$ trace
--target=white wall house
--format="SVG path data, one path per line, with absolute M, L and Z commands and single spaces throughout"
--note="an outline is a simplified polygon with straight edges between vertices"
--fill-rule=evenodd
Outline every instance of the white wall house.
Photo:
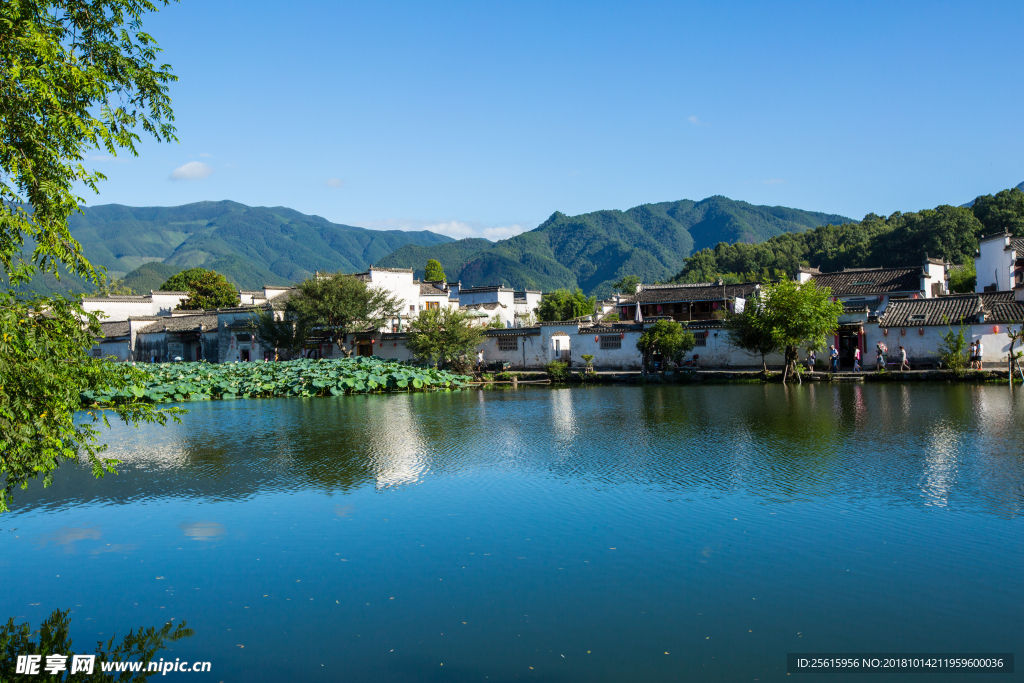
M 984 238 L 979 241 L 979 249 L 975 256 L 976 288 L 977 293 L 1012 290 L 1022 285 L 1022 270 L 1024 270 L 1024 238 L 1012 238 L 1009 233 L 1005 233 Z
M 83 298 L 83 309 L 88 312 L 99 313 L 103 314 L 102 319 L 108 321 L 127 321 L 130 317 L 141 316 L 155 316 L 170 315 L 180 302 L 188 297 L 187 292 L 175 292 L 151 291 L 150 295 L 138 296 L 88 297 Z
M 461 287 L 456 294 L 460 308 L 467 311 L 481 312 L 491 318 L 497 317 L 507 328 L 523 326 L 525 321 L 536 318 L 536 312 L 543 294 L 538 290 L 523 290 L 519 291 L 499 285 L 475 287 Z

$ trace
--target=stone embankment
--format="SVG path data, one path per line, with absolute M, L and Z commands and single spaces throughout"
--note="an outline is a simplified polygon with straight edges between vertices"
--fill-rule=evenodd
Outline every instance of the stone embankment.
M 644 378 L 640 371 L 596 371 L 585 374 L 574 369 L 563 383 L 568 384 L 661 383 L 680 383 L 781 382 L 782 373 L 778 371 L 696 369 L 649 374 Z M 948 370 L 925 370 L 870 372 L 803 372 L 799 381 L 794 377 L 789 380 L 793 383 L 800 381 L 823 382 L 922 382 L 927 381 L 987 383 L 997 382 L 1008 383 L 1008 371 L 1004 369 L 956 372 Z M 520 383 L 546 383 L 552 379 L 545 372 L 513 371 L 491 375 L 486 373 L 473 383 L 483 387 L 489 384 L 512 384 L 513 377 Z M 1020 377 L 1016 376 L 1013 384 L 1022 384 Z

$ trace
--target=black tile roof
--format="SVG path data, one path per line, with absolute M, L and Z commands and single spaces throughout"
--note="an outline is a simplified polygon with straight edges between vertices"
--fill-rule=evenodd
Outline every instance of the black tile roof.
M 175 332 L 198 331 L 202 325 L 208 331 L 215 331 L 218 327 L 218 317 L 215 313 L 207 315 L 183 316 L 171 316 L 165 317 L 138 330 L 138 333 L 155 333 L 164 331 Z
M 448 292 L 443 287 L 438 284 L 430 282 L 419 282 L 420 296 L 447 296 Z
M 1003 250 L 1015 250 L 1020 256 L 1024 256 L 1024 238 L 1011 238 L 1009 246 Z
M 978 322 L 981 312 L 985 313 L 985 323 L 1004 323 L 1024 321 L 1024 303 L 1015 301 L 1013 292 L 996 292 L 985 294 L 970 294 L 923 299 L 894 300 L 889 303 L 884 314 L 879 320 L 879 327 L 911 327 L 955 325 L 960 323 L 969 324 Z
M 717 301 L 738 297 L 747 298 L 761 286 L 757 283 L 745 283 L 726 285 L 721 285 L 713 283 L 700 283 L 681 285 L 647 285 L 638 293 L 624 298 L 619 304 L 620 306 L 634 304 L 638 302 L 642 304 L 658 304 L 697 301 Z
M 819 287 L 829 287 L 833 296 L 840 296 L 854 294 L 880 294 L 900 292 L 918 292 L 921 287 L 922 267 L 911 267 L 909 268 L 898 268 L 848 269 L 838 272 L 815 275 L 813 279 Z
M 130 323 L 127 321 L 113 321 L 109 322 L 100 322 L 101 338 L 110 338 L 128 336 L 130 332 Z

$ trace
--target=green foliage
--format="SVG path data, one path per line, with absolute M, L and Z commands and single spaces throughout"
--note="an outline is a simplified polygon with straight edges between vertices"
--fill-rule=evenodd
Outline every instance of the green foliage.
M 344 352 L 349 353 L 344 344 L 345 336 L 352 333 L 377 330 L 389 325 L 391 320 L 398 318 L 404 306 L 404 301 L 382 289 L 368 287 L 365 281 L 350 275 L 337 273 L 310 278 L 297 285 L 298 295 L 288 298 L 286 313 L 311 328 L 316 328 L 327 334 Z
M 95 422 L 106 423 L 106 414 L 88 414 L 75 422 L 80 392 L 102 386 L 124 387 L 133 381 L 132 371 L 88 354 L 98 330 L 97 319 L 84 311 L 78 299 L 17 294 L 19 288 L 30 285 L 35 275 L 53 279 L 62 276 L 97 287 L 106 286 L 105 279 L 84 256 L 68 227 L 68 219 L 84 201 L 73 192 L 76 183 L 95 191 L 103 176 L 84 167 L 87 151 L 100 150 L 112 155 L 125 150 L 135 155 L 139 128 L 162 142 L 174 139 L 167 84 L 175 80 L 168 66 L 154 64 L 160 48 L 141 28 L 142 16 L 157 6 L 146 0 L 97 0 L 88 4 L 63 0 L 21 0 L 0 3 L 0 269 L 0 476 L 0 511 L 7 510 L 12 490 L 39 476 L 47 486 L 60 464 L 87 461 L 97 476 L 112 471 L 116 461 L 101 458 Z M 167 415 L 132 400 L 119 405 L 113 414 L 128 422 L 166 420 Z
M 501 321 L 500 316 L 496 315 L 489 320 L 486 326 L 487 329 L 506 329 L 505 323 Z
M 423 280 L 430 282 L 446 281 L 445 273 L 441 264 L 437 259 L 429 259 L 426 264 Z
M 545 366 L 545 370 L 552 381 L 559 383 L 566 381 L 568 379 L 569 375 L 568 365 L 564 362 L 555 360 L 548 362 Z
M 965 326 L 961 323 L 955 331 L 947 322 L 948 331 L 941 336 L 941 341 L 938 346 L 938 352 L 941 364 L 959 375 L 963 374 L 966 367 L 966 353 L 968 345 Z
M 695 346 L 695 336 L 687 330 L 684 325 L 674 321 L 662 319 L 657 321 L 641 335 L 636 345 L 637 350 L 642 354 L 644 366 L 648 366 L 652 354 L 656 351 L 660 352 L 665 359 L 679 360 L 686 353 L 692 350 Z
M 484 341 L 484 330 L 475 323 L 476 319 L 465 312 L 448 307 L 420 311 L 416 319 L 410 322 L 406 343 L 406 347 L 422 362 L 429 363 L 442 368 L 455 365 L 458 359 L 473 354 L 477 346 Z
M 545 293 L 538 308 L 538 316 L 541 321 L 566 321 L 579 317 L 593 314 L 596 306 L 596 296 L 586 297 L 581 289 L 577 288 L 573 291 L 561 289 Z
M 978 196 L 970 209 L 984 227 L 984 233 L 988 235 L 1000 233 L 1006 230 L 1017 236 L 1024 236 L 1024 192 L 1019 186 L 999 192 L 995 195 Z
M 974 260 L 970 259 L 965 262 L 963 266 L 953 268 L 950 273 L 950 290 L 954 293 L 971 293 L 975 291 L 976 283 L 976 274 Z
M 272 310 L 260 309 L 251 316 L 250 323 L 250 328 L 263 347 L 272 348 L 278 353 L 282 360 L 288 360 L 299 355 L 310 335 L 311 329 L 308 321 L 293 315 L 284 315 L 280 312 Z
M 233 307 L 239 305 L 239 293 L 231 283 L 221 274 L 214 271 L 208 271 L 200 268 L 196 268 L 185 271 L 174 276 L 164 285 L 167 291 L 187 291 L 189 296 L 178 304 L 177 308 L 181 310 L 203 310 Z M 182 276 L 187 276 L 184 282 L 185 286 L 183 290 L 170 289 L 169 284 L 178 285 Z
M 766 281 L 778 279 L 780 275 L 794 277 L 799 266 L 812 265 L 828 272 L 850 267 L 919 266 L 926 255 L 959 263 L 971 260 L 983 230 L 982 224 L 968 208 L 943 205 L 934 209 L 904 214 L 897 212 L 886 218 L 869 213 L 860 223 L 822 226 L 806 232 L 779 235 L 759 244 L 739 243 L 722 243 L 694 254 L 686 260 L 686 265 L 672 280 L 678 282 L 709 282 L 720 277 L 745 281 Z
M 587 367 L 591 367 L 595 355 L 589 354 L 581 355 L 582 360 L 586 363 Z
M 116 387 L 106 386 L 84 391 L 80 399 L 85 406 L 106 407 L 138 402 L 155 403 L 267 397 L 308 397 L 358 393 L 457 388 L 466 378 L 441 370 L 417 367 L 373 357 L 355 357 L 343 359 L 299 359 L 274 363 L 244 362 L 213 365 L 203 362 L 145 364 L 135 365 L 133 383 Z
M 635 294 L 638 286 L 641 282 L 641 279 L 635 275 L 626 275 L 612 285 L 614 291 L 627 295 Z
M 0 291 L 0 462 L 0 478 L 5 484 L 0 493 L 0 512 L 6 511 L 14 487 L 25 488 L 29 481 L 41 475 L 45 486 L 49 486 L 55 472 L 62 463 L 89 463 L 97 477 L 114 470 L 117 461 L 99 457 L 106 448 L 97 442 L 99 432 L 93 424 L 107 425 L 107 414 L 91 412 L 74 419 L 80 405 L 80 392 L 107 387 L 114 391 L 127 391 L 140 382 L 143 375 L 133 367 L 93 357 L 88 352 L 100 330 L 96 316 L 83 312 L 78 301 L 43 297 L 20 301 L 10 291 Z M 131 400 L 119 404 L 113 413 L 126 422 L 166 422 L 167 413 L 154 411 L 150 405 Z
M 132 288 L 125 283 L 124 279 L 113 279 L 107 278 L 97 289 L 93 296 L 102 296 L 106 297 L 115 296 L 129 296 L 133 294 Z
M 213 271 L 200 267 L 194 267 L 176 273 L 167 278 L 159 287 L 159 291 L 184 292 L 188 292 L 190 283 L 194 280 L 210 273 L 219 274 Z
M 684 266 L 684 256 L 722 241 L 758 242 L 775 235 L 802 231 L 827 223 L 843 223 L 849 221 L 846 217 L 777 207 L 756 206 L 722 197 L 711 197 L 699 202 L 688 200 L 643 205 L 624 211 L 606 210 L 571 217 L 557 211 L 537 229 L 494 243 L 483 240 L 464 240 L 434 247 L 405 246 L 379 261 L 380 266 L 418 268 L 429 258 L 437 258 L 447 264 L 449 276 L 464 282 L 505 283 L 517 289 L 580 289 L 598 296 L 610 294 L 615 283 L 630 274 L 645 282 L 665 281 Z
M 612 311 L 601 318 L 602 322 L 620 322 L 620 317 L 618 311 Z
M 743 313 L 730 314 L 725 318 L 724 327 L 729 333 L 729 344 L 752 354 L 760 355 L 762 362 L 763 369 L 767 371 L 765 356 L 779 350 L 772 330 L 762 325 L 759 316 L 759 312 L 754 304 L 754 299 L 747 302 Z
M 148 627 L 130 631 L 115 647 L 113 635 L 106 642 L 100 641 L 92 653 L 95 657 L 92 674 L 87 675 L 81 672 L 71 673 L 73 654 L 87 654 L 75 651 L 70 636 L 69 610 L 56 610 L 33 632 L 28 622 L 16 625 L 12 617 L 0 629 L 0 680 L 4 683 L 55 683 L 80 679 L 92 682 L 108 683 L 146 680 L 155 673 L 103 672 L 102 664 L 107 662 L 156 661 L 160 651 L 167 649 L 166 643 L 191 637 L 194 633 L 183 620 L 173 627 L 171 622 L 167 622 L 159 629 Z M 41 665 L 37 674 L 15 674 L 18 655 L 42 655 Z M 53 654 L 66 655 L 66 672 L 49 675 L 45 670 L 46 656 Z

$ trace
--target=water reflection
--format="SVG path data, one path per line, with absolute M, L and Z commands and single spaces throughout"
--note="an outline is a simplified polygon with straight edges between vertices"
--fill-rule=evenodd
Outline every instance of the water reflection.
M 19 494 L 20 505 L 67 505 L 95 499 L 123 502 L 155 497 L 244 498 L 268 491 L 307 489 L 341 494 L 369 484 L 379 490 L 483 470 L 530 472 L 609 487 L 635 485 L 677 493 L 743 491 L 775 501 L 804 500 L 837 494 L 927 505 L 983 507 L 1005 514 L 1017 514 L 1023 501 L 1024 449 L 1016 438 L 1022 426 L 1022 401 L 1004 387 L 965 385 L 815 385 L 596 387 L 554 390 L 533 388 L 316 400 L 241 401 L 195 405 L 181 426 L 129 428 L 114 426 L 109 433 L 110 455 L 126 462 L 120 475 L 100 481 L 63 472 L 53 489 Z

